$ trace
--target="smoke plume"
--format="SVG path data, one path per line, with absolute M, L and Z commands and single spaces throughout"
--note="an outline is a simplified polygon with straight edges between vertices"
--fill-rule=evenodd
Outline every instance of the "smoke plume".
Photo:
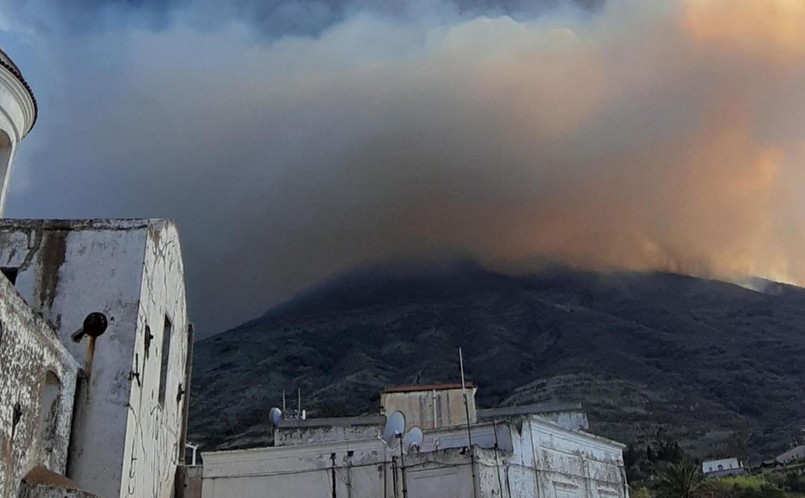
M 229 2 L 221 19 L 207 15 L 210 3 L 185 1 L 169 9 L 152 24 L 116 22 L 106 29 L 62 32 L 51 41 L 33 31 L 30 58 L 41 61 L 33 88 L 43 87 L 41 126 L 23 146 L 9 213 L 24 216 L 159 216 L 176 218 L 183 236 L 192 312 L 203 331 L 212 332 L 260 313 L 269 305 L 335 273 L 371 261 L 471 258 L 508 271 L 528 271 L 544 260 L 590 269 L 657 269 L 725 279 L 754 275 L 805 284 L 805 90 L 805 6 L 800 0 L 679 0 L 664 2 L 620 0 L 585 5 L 555 2 L 529 12 L 516 2 L 496 11 L 483 3 L 429 5 L 410 2 L 391 13 L 370 4 L 333 3 L 321 19 L 294 11 L 287 15 L 310 25 L 274 33 L 271 22 L 246 23 L 245 2 Z M 314 2 L 287 3 L 305 13 Z

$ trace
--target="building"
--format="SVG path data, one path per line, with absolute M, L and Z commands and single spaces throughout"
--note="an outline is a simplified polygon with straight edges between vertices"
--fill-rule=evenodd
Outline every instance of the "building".
M 799 445 L 779 455 L 774 459 L 777 463 L 785 465 L 793 462 L 798 460 L 805 459 L 805 445 Z
M 18 145 L 33 127 L 37 117 L 37 105 L 33 92 L 16 65 L 4 52 L 0 49 L 0 112 L 0 156 L 0 217 L 3 214 L 10 175 L 12 169 L 13 159 Z
M 704 461 L 702 464 L 702 471 L 705 477 L 719 477 L 742 474 L 744 470 L 742 463 L 736 458 L 724 458 L 726 459 L 710 460 Z
M 187 316 L 181 251 L 176 226 L 164 220 L 0 220 L 0 365 L 0 430 L 2 498 L 49 496 L 90 497 L 174 497 L 175 478 L 184 453 L 192 338 L 192 329 Z M 33 94 L 14 63 L 0 51 L 0 175 L 3 207 L 16 147 L 32 127 L 37 114 Z
M 528 497 L 629 497 L 622 456 L 623 445 L 585 432 L 586 418 L 578 405 L 531 406 L 477 411 L 474 405 L 475 388 L 468 388 L 468 410 L 464 408 L 460 385 L 396 387 L 387 389 L 381 397 L 385 413 L 390 414 L 404 407 L 405 433 L 409 435 L 414 427 L 422 427 L 424 436 L 419 444 L 409 444 L 404 436 L 388 445 L 382 436 L 387 417 L 377 416 L 330 419 L 282 420 L 275 430 L 275 445 L 271 447 L 204 453 L 202 497 L 207 498 L 285 496 L 289 497 L 314 496 L 362 498 L 390 497 L 441 497 L 445 498 Z M 472 414 L 468 431 L 466 411 Z M 460 405 L 451 402 L 457 398 L 462 400 Z

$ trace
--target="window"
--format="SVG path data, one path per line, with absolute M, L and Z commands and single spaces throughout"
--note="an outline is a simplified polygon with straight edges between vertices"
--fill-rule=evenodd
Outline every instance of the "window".
M 166 315 L 163 329 L 161 355 L 161 366 L 159 392 L 159 403 L 164 406 L 168 381 L 170 349 L 170 345 L 172 333 L 172 325 L 168 317 Z
M 720 471 L 724 470 L 724 468 L 722 464 L 718 464 L 717 469 Z

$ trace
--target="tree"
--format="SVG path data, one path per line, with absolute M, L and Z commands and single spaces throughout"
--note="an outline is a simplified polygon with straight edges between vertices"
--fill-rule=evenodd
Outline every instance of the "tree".
M 701 488 L 704 482 L 704 478 L 698 466 L 695 462 L 688 460 L 684 460 L 677 463 L 672 463 L 664 466 L 660 473 L 656 486 L 656 490 L 659 497 L 664 498 L 695 498 L 701 496 Z

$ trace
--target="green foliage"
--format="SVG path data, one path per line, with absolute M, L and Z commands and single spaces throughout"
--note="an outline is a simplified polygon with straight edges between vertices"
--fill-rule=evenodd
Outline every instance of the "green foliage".
M 679 462 L 666 464 L 662 469 L 655 485 L 656 494 L 658 498 L 695 498 L 702 497 L 701 490 L 704 483 L 704 478 L 697 463 L 690 460 L 683 460 Z

